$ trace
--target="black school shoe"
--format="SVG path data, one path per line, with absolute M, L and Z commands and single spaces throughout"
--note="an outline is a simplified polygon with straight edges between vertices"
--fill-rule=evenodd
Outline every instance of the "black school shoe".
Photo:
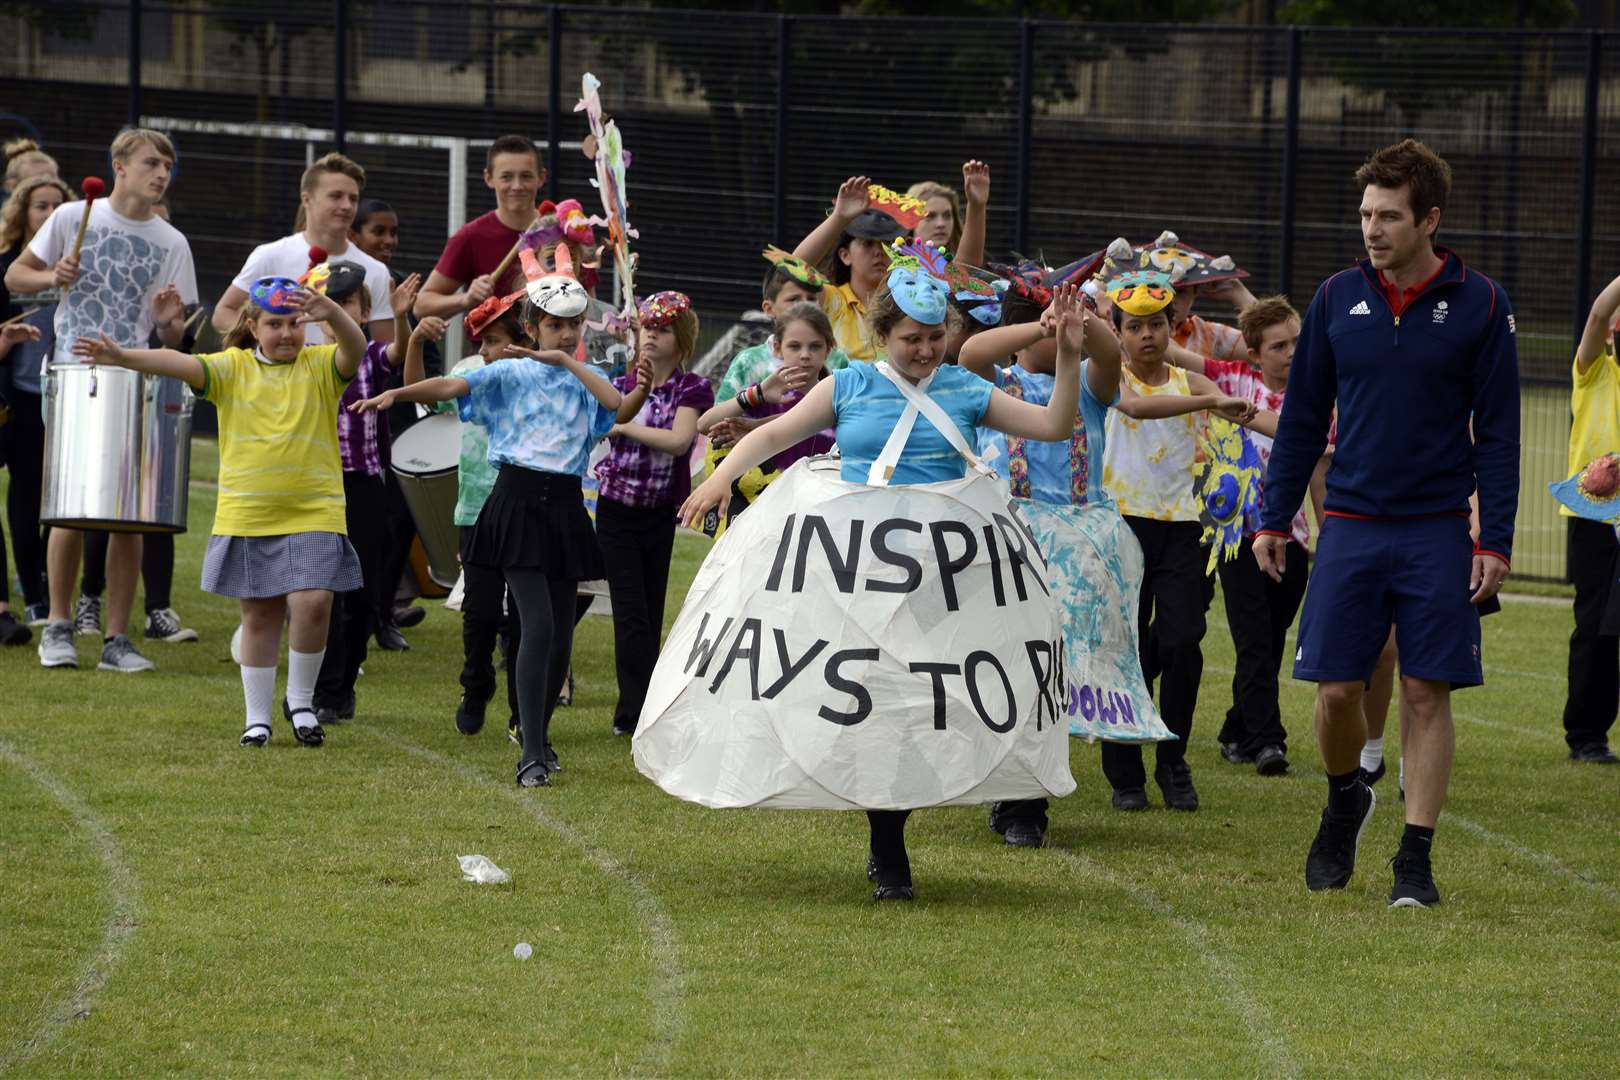
M 1308 852 L 1305 870 L 1306 885 L 1309 890 L 1342 889 L 1348 885 L 1353 874 L 1360 840 L 1373 814 L 1377 799 L 1369 786 L 1357 783 L 1361 798 L 1356 812 L 1349 816 L 1341 818 L 1324 809 L 1317 834 Z
M 549 786 L 550 782 L 549 773 L 543 761 L 532 761 L 525 763 L 519 763 L 516 779 L 518 786 L 526 788 Z
M 455 714 L 456 729 L 462 734 L 470 736 L 478 734 L 484 725 L 487 700 L 475 698 L 464 691 Z
M 1117 789 L 1113 792 L 1111 803 L 1115 810 L 1132 812 L 1139 811 L 1145 811 L 1148 807 L 1148 801 L 1144 788 L 1137 788 Z
M 1282 748 L 1275 745 L 1269 745 L 1261 749 L 1254 757 L 1255 769 L 1258 774 L 1264 776 L 1276 776 L 1286 774 L 1289 768 L 1289 764 Z
M 1389 862 L 1395 877 L 1388 904 L 1391 909 L 1410 907 L 1426 908 L 1440 903 L 1440 896 L 1434 880 L 1429 859 L 1423 854 L 1401 851 Z
M 16 619 L 10 611 L 0 612 L 0 645 L 11 646 L 19 646 L 27 643 L 32 640 L 33 634 L 29 627 Z
M 423 607 L 411 605 L 395 608 L 393 612 L 393 624 L 402 629 L 408 629 L 420 624 L 425 619 L 426 611 Z
M 1198 811 L 1199 805 L 1199 798 L 1192 781 L 1191 769 L 1185 760 L 1175 762 L 1166 768 L 1160 768 L 1155 771 L 1155 781 L 1160 787 L 1166 806 L 1172 810 L 1188 812 Z
M 1620 760 L 1605 742 L 1594 742 L 1570 750 L 1568 759 L 1574 762 L 1590 764 L 1620 764 Z
M 1255 761 L 1254 757 L 1244 752 L 1236 742 L 1223 742 L 1219 744 L 1222 757 L 1227 763 L 1236 765 L 1249 764 Z
M 1044 846 L 1044 831 L 1037 822 L 1026 820 L 1015 820 L 1007 825 L 1004 834 L 1005 843 L 1012 846 L 1021 846 L 1039 848 Z

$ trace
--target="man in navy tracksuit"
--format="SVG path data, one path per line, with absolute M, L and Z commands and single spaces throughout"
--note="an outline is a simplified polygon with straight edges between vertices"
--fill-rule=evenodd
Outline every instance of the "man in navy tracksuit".
M 1449 691 L 1482 683 L 1478 603 L 1495 595 L 1508 572 L 1518 492 L 1519 402 L 1514 318 L 1503 288 L 1433 241 L 1450 187 L 1450 167 L 1425 146 L 1411 139 L 1379 151 L 1359 169 L 1361 228 L 1369 259 L 1322 284 L 1305 317 L 1268 471 L 1255 559 L 1277 579 L 1289 530 L 1338 407 L 1337 447 L 1327 478 L 1326 513 L 1300 629 L 1294 676 L 1317 682 L 1317 739 L 1329 781 L 1329 800 L 1305 864 L 1308 889 L 1344 888 L 1353 874 L 1357 845 L 1375 806 L 1373 791 L 1359 778 L 1359 753 L 1367 737 L 1361 697 L 1393 623 L 1397 624 L 1402 693 L 1414 711 L 1405 742 L 1406 827 L 1395 860 L 1390 907 L 1427 906 L 1439 901 L 1428 854 L 1450 775 L 1454 744 Z M 1469 538 L 1469 498 L 1478 487 L 1481 530 L 1477 547 Z

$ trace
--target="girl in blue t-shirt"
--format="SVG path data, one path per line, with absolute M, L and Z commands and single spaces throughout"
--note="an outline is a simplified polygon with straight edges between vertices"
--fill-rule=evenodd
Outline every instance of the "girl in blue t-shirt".
M 548 740 L 549 720 L 561 691 L 571 651 L 577 582 L 605 577 L 603 561 L 583 501 L 581 482 L 593 444 L 610 431 L 621 403 L 620 390 L 575 358 L 589 297 L 574 277 L 552 274 L 528 281 L 522 322 L 537 349 L 511 344 L 504 352 L 517 361 L 491 364 L 467 374 L 430 379 L 354 404 L 353 410 L 388 409 L 397 402 L 429 403 L 457 399 L 461 418 L 487 429 L 490 462 L 500 473 L 480 512 L 464 555 L 468 565 L 500 570 L 516 604 L 522 633 L 516 667 L 522 747 L 516 782 L 523 787 L 545 786 L 560 766 Z
M 1079 350 L 1060 348 L 1052 399 L 1043 407 L 1015 399 L 972 373 L 943 362 L 952 317 L 946 284 L 920 269 L 896 265 L 871 301 L 867 318 L 893 373 L 922 389 L 955 424 L 970 447 L 977 444 L 980 428 L 992 428 L 1014 436 L 1047 441 L 1067 439 L 1074 430 L 1078 408 Z M 737 478 L 768 458 L 826 428 L 833 426 L 842 457 L 841 477 L 848 482 L 865 483 L 907 404 L 904 395 L 876 365 L 855 361 L 818 384 L 787 413 L 743 438 L 715 471 L 684 503 L 680 516 L 691 527 L 725 503 Z M 868 811 L 871 838 L 868 877 L 877 882 L 876 899 L 912 899 L 913 890 L 903 831 L 910 810 Z M 917 422 L 887 480 L 893 484 L 918 484 L 961 479 L 966 461 L 929 422 Z M 1076 339 L 1083 315 L 1071 292 L 1059 298 L 1054 317 Z

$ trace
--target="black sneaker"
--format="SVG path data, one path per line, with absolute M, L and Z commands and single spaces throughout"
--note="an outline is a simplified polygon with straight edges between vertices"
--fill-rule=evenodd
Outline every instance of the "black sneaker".
M 393 612 L 393 623 L 401 629 L 407 629 L 418 625 L 426 618 L 426 609 L 420 606 L 410 605 L 395 608 Z
M 14 617 L 9 610 L 0 613 L 0 645 L 11 646 L 19 646 L 27 643 L 33 639 L 33 632 L 28 626 Z
M 1255 769 L 1258 774 L 1264 776 L 1276 776 L 1286 774 L 1290 767 L 1282 748 L 1271 744 L 1261 749 L 1255 756 Z
M 487 699 L 478 699 L 464 692 L 456 712 L 455 721 L 457 730 L 462 734 L 471 736 L 479 733 L 484 725 Z
M 1220 747 L 1221 755 L 1226 762 L 1236 765 L 1249 764 L 1254 762 L 1255 758 L 1241 750 L 1240 744 L 1233 742 L 1221 742 Z
M 612 726 L 612 735 L 618 737 L 634 736 L 637 727 L 635 722 L 615 721 Z
M 1038 848 L 1044 846 L 1044 831 L 1037 822 L 1025 820 L 1013 820 L 1007 827 L 1004 833 L 1005 844 Z
M 1423 855 L 1409 852 L 1401 851 L 1389 862 L 1395 877 L 1389 900 L 1389 908 L 1417 907 L 1421 908 L 1433 906 L 1440 902 L 1440 896 L 1434 881 L 1429 859 Z
M 1112 805 L 1114 809 L 1122 811 L 1145 811 L 1148 807 L 1148 800 L 1143 788 L 1115 789 L 1112 796 Z
M 390 622 L 379 625 L 375 634 L 375 639 L 379 647 L 387 651 L 409 651 L 410 647 L 397 625 Z
M 1173 763 L 1167 768 L 1156 769 L 1155 781 L 1159 785 L 1167 807 L 1173 810 L 1189 812 L 1199 810 L 1199 798 L 1192 781 L 1191 768 L 1184 759 Z
M 1346 818 L 1338 818 L 1324 808 L 1318 832 L 1308 852 L 1305 873 L 1307 888 L 1312 891 L 1346 888 L 1353 874 L 1359 842 L 1373 814 L 1377 799 L 1371 788 L 1357 782 L 1362 798 L 1358 812 Z
M 1374 785 L 1387 774 L 1387 765 L 1381 756 L 1377 768 L 1370 771 L 1364 768 L 1360 768 L 1360 778 L 1362 782 L 1370 787 Z
M 1593 742 L 1569 751 L 1569 760 L 1580 763 L 1609 765 L 1620 763 L 1620 757 L 1617 757 L 1605 742 Z

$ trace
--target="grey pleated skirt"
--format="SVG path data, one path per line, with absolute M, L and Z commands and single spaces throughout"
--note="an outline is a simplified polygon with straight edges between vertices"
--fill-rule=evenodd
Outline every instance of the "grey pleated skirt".
M 201 582 L 203 590 L 219 595 L 250 599 L 274 598 L 302 590 L 354 591 L 362 586 L 363 576 L 359 558 L 345 535 L 329 532 L 306 532 L 294 534 L 254 537 L 211 535 L 206 551 Z

